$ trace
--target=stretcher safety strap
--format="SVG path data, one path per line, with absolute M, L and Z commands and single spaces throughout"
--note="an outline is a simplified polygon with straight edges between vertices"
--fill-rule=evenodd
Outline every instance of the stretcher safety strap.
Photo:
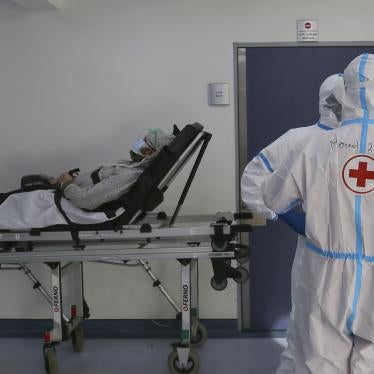
M 91 175 L 90 176 L 93 183 L 94 184 L 96 184 L 100 182 L 100 179 L 99 174 L 100 168 L 95 170 L 91 173 Z
M 66 213 L 61 206 L 62 192 L 58 190 L 55 191 L 54 199 L 56 206 L 66 221 L 69 227 L 69 228 L 72 238 L 77 244 L 78 245 L 80 240 L 79 237 L 79 232 L 73 227 L 73 223 L 72 222 L 69 218 Z

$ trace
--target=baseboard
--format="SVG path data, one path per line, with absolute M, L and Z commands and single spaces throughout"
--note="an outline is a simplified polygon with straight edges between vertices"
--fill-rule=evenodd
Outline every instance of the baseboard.
M 129 320 L 117 319 L 119 320 L 97 319 L 89 319 L 83 321 L 85 337 L 92 338 L 151 339 L 169 339 L 178 338 L 180 333 L 180 321 L 167 319 L 157 320 L 135 319 Z M 210 338 L 242 338 L 285 337 L 285 331 L 259 331 L 239 332 L 237 326 L 237 320 L 233 319 L 209 319 L 200 321 L 207 327 Z M 42 337 L 44 331 L 51 329 L 52 325 L 51 320 L 41 319 L 0 319 L 0 337 L 29 338 Z

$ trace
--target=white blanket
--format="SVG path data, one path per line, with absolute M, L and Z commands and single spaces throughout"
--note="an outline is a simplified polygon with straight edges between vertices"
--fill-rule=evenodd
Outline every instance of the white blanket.
M 53 225 L 64 224 L 68 224 L 63 216 L 59 211 L 54 201 L 54 191 L 50 190 L 38 190 L 30 192 L 20 193 L 10 195 L 0 206 L 0 229 L 19 229 L 42 228 Z M 73 223 L 84 224 L 94 224 L 109 221 L 108 217 L 103 212 L 88 212 L 74 206 L 69 200 L 62 198 L 61 205 L 67 216 Z M 116 216 L 123 213 L 125 209 L 121 208 L 116 211 Z

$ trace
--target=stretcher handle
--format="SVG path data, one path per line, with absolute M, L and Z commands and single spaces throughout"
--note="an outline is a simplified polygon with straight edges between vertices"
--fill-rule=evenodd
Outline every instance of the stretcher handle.
M 253 218 L 253 214 L 250 212 L 237 212 L 239 213 L 234 213 L 234 220 L 240 220 L 251 219 Z
M 233 224 L 235 225 L 231 225 L 231 231 L 232 233 L 236 233 L 251 232 L 252 230 L 252 226 L 249 224 Z

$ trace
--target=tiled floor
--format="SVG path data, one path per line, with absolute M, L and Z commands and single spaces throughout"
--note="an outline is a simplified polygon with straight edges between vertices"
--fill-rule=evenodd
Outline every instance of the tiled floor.
M 60 370 L 60 374 L 168 374 L 167 363 L 167 358 L 171 350 L 171 341 L 166 339 L 161 340 L 125 339 L 86 339 L 83 353 L 73 352 L 70 342 L 64 342 L 57 347 L 57 352 Z M 200 374 L 274 374 L 279 361 L 279 357 L 285 344 L 285 338 L 245 338 L 241 339 L 209 339 L 204 346 L 196 350 L 200 358 Z M 44 365 L 42 353 L 42 342 L 38 339 L 29 339 L 1 338 L 0 343 L 0 374 L 44 374 Z

